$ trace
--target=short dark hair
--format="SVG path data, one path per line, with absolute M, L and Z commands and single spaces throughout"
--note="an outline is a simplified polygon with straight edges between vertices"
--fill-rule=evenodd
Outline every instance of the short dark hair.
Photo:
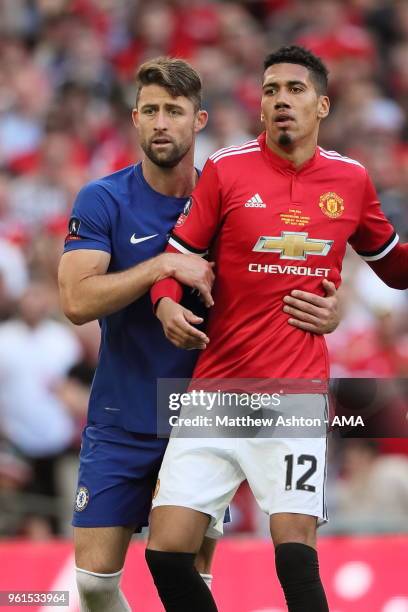
M 153 84 L 163 87 L 172 97 L 183 96 L 189 98 L 194 104 L 195 110 L 200 110 L 202 103 L 202 83 L 199 75 L 193 67 L 185 61 L 180 59 L 168 57 L 158 57 L 142 64 L 139 68 L 136 75 L 136 108 L 139 100 L 141 89 L 145 86 Z
M 328 70 L 322 60 L 307 49 L 296 45 L 293 45 L 280 48 L 266 57 L 264 63 L 264 72 L 272 65 L 284 63 L 290 63 L 304 66 L 309 70 L 312 80 L 319 95 L 326 95 L 328 86 Z

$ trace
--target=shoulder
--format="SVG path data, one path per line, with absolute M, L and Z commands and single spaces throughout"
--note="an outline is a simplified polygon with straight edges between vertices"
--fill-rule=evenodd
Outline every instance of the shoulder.
M 112 174 L 91 181 L 82 187 L 76 197 L 74 204 L 73 214 L 81 216 L 84 215 L 98 216 L 107 219 L 115 215 L 117 209 L 120 204 L 128 199 L 128 195 L 130 191 L 129 183 L 134 175 L 134 166 L 130 166 Z
M 92 180 L 85 185 L 80 191 L 78 195 L 81 196 L 91 196 L 96 195 L 103 198 L 105 195 L 117 193 L 122 191 L 129 181 L 134 175 L 134 166 L 129 166 L 116 172 L 106 176 Z
M 365 179 L 367 175 L 367 169 L 358 161 L 349 157 L 342 155 L 336 151 L 332 150 L 326 150 L 319 146 L 318 148 L 320 159 L 325 165 L 330 166 L 336 169 L 336 171 L 341 169 L 351 175 L 356 176 L 360 176 Z
M 240 160 L 247 162 L 249 157 L 261 152 L 261 148 L 257 139 L 253 139 L 241 145 L 228 147 L 220 149 L 210 156 L 209 159 L 214 165 L 221 166 L 228 165 L 231 163 L 235 164 Z

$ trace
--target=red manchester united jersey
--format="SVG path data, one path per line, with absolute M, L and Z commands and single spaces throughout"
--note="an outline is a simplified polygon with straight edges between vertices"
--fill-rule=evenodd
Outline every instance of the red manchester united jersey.
M 204 254 L 209 251 L 211 260 L 216 261 L 216 279 L 213 291 L 215 305 L 210 311 L 207 330 L 211 342 L 199 357 L 194 375 L 198 378 L 295 378 L 325 380 L 329 374 L 328 357 L 324 337 L 300 330 L 288 324 L 289 315 L 283 312 L 283 297 L 295 288 L 323 295 L 322 279 L 326 278 L 338 285 L 347 242 L 366 260 L 375 260 L 385 256 L 398 242 L 394 229 L 383 214 L 374 188 L 365 168 L 356 161 L 333 152 L 317 148 L 313 157 L 299 169 L 267 148 L 263 133 L 259 138 L 244 145 L 220 150 L 210 157 L 191 199 L 180 217 L 169 241 L 171 245 L 181 252 Z

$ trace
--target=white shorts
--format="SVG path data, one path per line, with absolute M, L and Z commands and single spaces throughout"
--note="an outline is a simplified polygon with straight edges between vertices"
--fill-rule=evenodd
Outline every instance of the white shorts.
M 261 509 L 268 515 L 285 512 L 316 516 L 320 525 L 327 521 L 325 489 L 327 454 L 327 436 L 318 437 L 267 437 L 241 438 L 237 437 L 223 438 L 192 438 L 172 437 L 169 442 L 159 474 L 153 506 L 172 505 L 186 507 L 208 514 L 211 518 L 210 527 L 211 537 L 222 535 L 222 523 L 225 511 L 240 484 L 246 479 Z M 327 417 L 327 401 L 325 395 L 313 395 L 313 401 L 324 422 Z M 305 396 L 301 395 L 286 396 L 288 401 L 300 405 Z

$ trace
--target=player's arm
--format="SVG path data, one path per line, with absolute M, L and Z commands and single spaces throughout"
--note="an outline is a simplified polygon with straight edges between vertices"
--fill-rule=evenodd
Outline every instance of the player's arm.
M 287 323 L 302 330 L 321 335 L 333 332 L 337 327 L 340 321 L 339 303 L 336 289 L 334 283 L 323 278 L 322 284 L 326 295 L 322 296 L 309 292 L 298 290 L 293 290 L 290 295 L 284 297 L 284 302 L 283 311 L 290 315 Z
M 390 251 L 378 260 L 367 260 L 367 262 L 373 270 L 389 287 L 401 290 L 408 289 L 408 243 L 397 243 Z
M 125 271 L 116 273 L 107 273 L 111 256 L 104 251 L 85 249 L 80 249 L 64 253 L 61 259 L 58 276 L 62 308 L 67 317 L 75 324 L 80 324 L 109 315 L 125 307 L 136 300 L 148 291 L 153 283 L 176 272 L 176 267 L 183 268 L 183 262 L 172 261 L 171 256 L 161 255 L 145 262 L 139 264 Z M 192 267 L 196 267 L 195 280 L 200 284 L 202 279 L 207 273 L 205 262 L 198 258 L 190 267 L 190 278 L 194 284 Z
M 222 203 L 220 182 L 215 164 L 209 159 L 204 168 L 203 173 L 197 186 L 192 195 L 191 202 L 179 219 L 171 235 L 166 252 L 177 251 L 188 255 L 205 256 L 219 225 L 222 213 L 221 209 Z M 172 278 L 160 281 L 152 287 L 151 297 L 156 314 L 162 324 L 166 337 L 178 347 L 183 348 L 204 348 L 209 341 L 208 337 L 193 326 L 203 321 L 179 303 L 182 296 L 182 285 Z M 212 306 L 212 299 L 202 295 L 207 306 Z
M 366 261 L 383 282 L 392 288 L 403 290 L 408 288 L 408 243 L 400 244 L 398 236 L 393 227 L 384 214 L 374 187 L 370 179 L 367 175 L 363 206 L 363 210 L 358 229 L 349 241 L 358 254 Z
M 170 340 L 176 347 L 186 349 L 205 349 L 209 341 L 208 335 L 193 326 L 203 322 L 203 319 L 170 298 L 164 296 L 159 302 L 156 311 L 156 315 L 162 324 L 164 333 L 168 340 Z
M 82 190 L 78 196 L 70 222 L 65 248 L 59 267 L 59 283 L 62 307 L 67 317 L 75 324 L 80 324 L 109 315 L 125 307 L 146 293 L 154 282 L 174 274 L 186 284 L 208 295 L 214 278 L 211 264 L 199 257 L 193 258 L 173 253 L 163 254 L 121 272 L 108 273 L 111 247 L 110 236 L 110 219 L 99 191 L 92 184 Z
M 151 292 L 152 301 L 155 306 L 156 314 L 162 323 L 166 337 L 180 348 L 204 348 L 209 341 L 208 337 L 192 326 L 202 322 L 190 311 L 182 307 L 177 308 L 174 304 L 180 302 L 182 294 L 182 285 L 171 278 L 162 281 L 153 286 Z M 283 310 L 289 315 L 288 324 L 308 332 L 321 335 L 333 332 L 339 324 L 340 320 L 339 302 L 335 285 L 330 281 L 324 278 L 322 282 L 326 296 L 320 296 L 313 293 L 300 290 L 293 290 L 290 295 L 284 297 Z

